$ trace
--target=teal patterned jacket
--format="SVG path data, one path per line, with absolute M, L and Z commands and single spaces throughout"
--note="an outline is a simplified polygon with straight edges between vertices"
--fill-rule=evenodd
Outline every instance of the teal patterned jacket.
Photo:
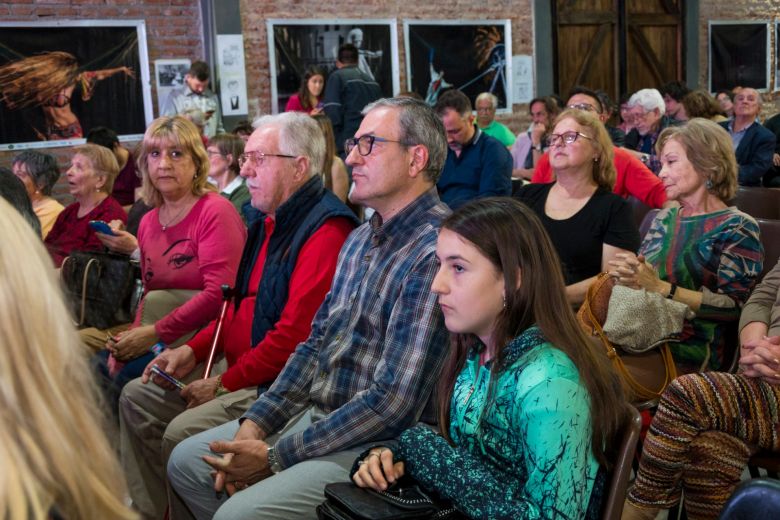
M 457 508 L 471 518 L 488 519 L 571 519 L 598 518 L 605 477 L 592 453 L 591 444 L 591 422 L 587 390 L 580 384 L 578 371 L 568 356 L 545 341 L 538 328 L 532 326 L 508 345 L 503 366 L 492 382 L 489 366 L 480 366 L 478 350 L 473 350 L 456 381 L 452 399 L 450 433 L 456 447 L 450 446 L 444 438 L 424 426 L 418 426 L 405 431 L 399 439 L 395 458 L 405 461 L 407 471 L 425 488 L 453 501 Z

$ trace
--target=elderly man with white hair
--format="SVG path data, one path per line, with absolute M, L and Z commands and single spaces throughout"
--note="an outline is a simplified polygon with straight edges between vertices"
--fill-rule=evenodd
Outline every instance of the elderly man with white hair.
M 475 105 L 477 116 L 477 124 L 482 132 L 498 140 L 506 147 L 511 147 L 515 142 L 515 136 L 513 132 L 503 124 L 495 120 L 495 116 L 499 99 L 493 94 L 489 92 L 483 92 L 476 97 Z
M 763 176 L 769 171 L 773 163 L 773 154 L 776 142 L 776 137 L 771 131 L 761 125 L 758 119 L 761 109 L 761 96 L 754 88 L 742 88 L 734 98 L 734 118 L 720 124 L 730 133 L 739 167 L 738 178 L 738 184 L 745 186 L 761 186 Z
M 664 98 L 657 89 L 641 89 L 630 97 L 628 104 L 635 126 L 627 135 L 625 141 L 625 147 L 633 151 L 647 167 L 656 174 L 660 172 L 661 165 L 655 151 L 655 143 L 661 131 L 667 127 L 673 125 L 674 121 L 664 113 L 666 109 Z

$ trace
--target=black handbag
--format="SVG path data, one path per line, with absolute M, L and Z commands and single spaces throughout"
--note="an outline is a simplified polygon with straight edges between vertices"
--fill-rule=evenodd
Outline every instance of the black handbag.
M 61 277 L 67 298 L 76 326 L 106 329 L 119 324 L 133 322 L 136 308 L 142 292 L 140 265 L 125 255 L 108 252 L 85 252 L 73 251 L 63 262 L 61 268 Z
M 398 520 L 419 519 L 454 520 L 466 518 L 453 507 L 451 503 L 436 499 L 421 489 L 419 485 L 411 479 L 405 478 L 382 492 L 359 487 L 349 482 L 327 484 L 324 491 L 326 500 L 316 508 L 318 520 Z

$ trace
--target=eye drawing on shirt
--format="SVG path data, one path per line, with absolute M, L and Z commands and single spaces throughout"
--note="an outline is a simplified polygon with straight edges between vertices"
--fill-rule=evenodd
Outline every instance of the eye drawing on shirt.
M 184 267 L 196 257 L 192 254 L 188 254 L 181 252 L 173 252 L 167 262 L 170 268 L 175 269 L 180 269 Z M 162 256 L 166 258 L 173 248 L 182 243 L 189 241 L 188 237 L 187 239 L 182 239 L 172 243 L 170 247 L 164 251 Z

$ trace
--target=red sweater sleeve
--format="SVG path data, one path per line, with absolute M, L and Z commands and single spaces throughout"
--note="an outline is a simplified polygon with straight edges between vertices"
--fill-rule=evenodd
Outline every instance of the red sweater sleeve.
M 339 251 L 353 227 L 351 222 L 343 218 L 335 218 L 327 221 L 309 238 L 300 251 L 290 281 L 289 296 L 278 322 L 254 348 L 243 353 L 238 359 L 222 376 L 223 386 L 229 390 L 235 390 L 273 381 L 284 366 L 287 360 L 298 344 L 306 339 L 310 334 L 313 317 L 328 293 L 335 272 Z
M 549 161 L 549 153 L 544 153 L 539 159 L 533 173 L 531 181 L 533 183 L 539 183 L 546 184 L 554 181 L 551 168 Z
M 617 172 L 617 177 L 614 192 L 622 197 L 634 196 L 645 204 L 653 208 L 660 208 L 668 200 L 661 180 L 636 157 L 628 151 L 617 147 L 613 150 L 615 155 L 614 160 Z
M 222 297 L 220 285 L 225 284 L 233 285 L 246 237 L 246 229 L 240 217 L 230 202 L 221 196 L 209 194 L 198 223 L 195 237 L 197 262 L 203 281 L 203 290 L 184 304 L 171 312 L 155 324 L 156 335 L 165 343 L 171 342 L 188 332 L 206 324 L 217 315 Z
M 289 98 L 285 108 L 285 112 L 309 112 L 302 105 L 298 94 L 296 93 Z

